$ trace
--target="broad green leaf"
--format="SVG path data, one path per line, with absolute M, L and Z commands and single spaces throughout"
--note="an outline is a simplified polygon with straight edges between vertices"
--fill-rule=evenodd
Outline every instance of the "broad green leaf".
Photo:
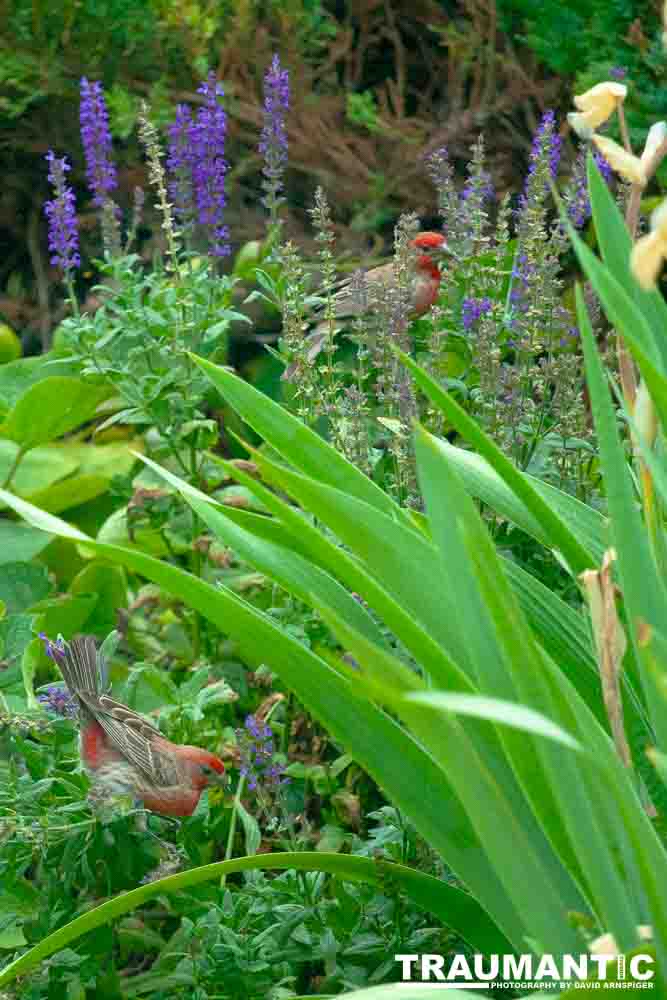
M 589 153 L 587 163 L 588 182 L 594 223 L 603 261 L 608 271 L 643 315 L 648 325 L 656 334 L 653 342 L 662 361 L 661 370 L 667 373 L 667 347 L 663 333 L 667 325 L 667 305 L 658 289 L 648 291 L 641 288 L 630 268 L 630 258 L 633 244 L 626 223 L 610 190 L 602 178 L 592 155 Z M 635 323 L 619 327 L 624 337 L 629 329 L 635 330 Z M 608 304 L 603 300 L 606 309 Z
M 7 615 L 0 622 L 0 657 L 11 665 L 21 658 L 26 647 L 33 637 L 32 624 L 32 615 L 20 614 L 18 615 Z M 3 674 L 0 670 L 0 685 L 2 685 Z
M 50 592 L 52 588 L 46 567 L 38 563 L 17 562 L 0 565 L 0 597 L 10 615 L 26 611 L 39 601 L 43 600 Z
M 17 443 L 25 450 L 53 441 L 91 419 L 95 414 L 98 405 L 110 393 L 106 386 L 96 386 L 78 379 L 54 375 L 34 384 L 21 396 L 7 416 L 0 430 L 4 436 Z
M 106 492 L 109 487 L 109 480 L 98 475 L 84 474 L 75 474 L 34 493 L 27 495 L 26 499 L 47 512 L 56 514 L 73 507 L 78 506 Z
M 140 525 L 132 533 L 131 538 L 128 524 L 127 507 L 122 507 L 117 509 L 104 521 L 97 534 L 98 541 L 110 544 L 135 547 L 156 556 L 168 556 L 169 548 L 160 530 L 146 525 Z
M 23 457 L 12 480 L 11 487 L 14 492 L 26 496 L 32 494 L 69 475 L 77 470 L 77 462 L 54 448 L 45 447 L 32 450 Z M 19 450 L 18 445 L 6 439 L 0 439 L 0 482 L 5 482 Z
M 284 535 L 280 544 L 293 550 L 339 579 L 351 592 L 360 594 L 403 642 L 417 660 L 446 686 L 455 690 L 470 690 L 471 686 L 465 675 L 437 644 L 430 634 L 422 629 L 399 600 L 394 599 L 383 584 L 383 577 L 376 578 L 378 566 L 371 566 L 368 570 L 358 561 L 316 529 L 307 515 L 282 500 L 264 485 L 229 463 L 220 462 L 221 467 L 255 492 L 283 527 Z M 261 538 L 280 541 L 275 525 L 271 527 L 268 519 L 230 508 L 225 511 L 225 516 Z M 181 491 L 185 499 L 189 496 L 214 505 L 214 500 L 150 460 L 141 456 L 144 462 L 162 478 Z M 254 453 L 256 461 L 261 462 L 260 453 Z
M 54 445 L 55 450 L 69 457 L 77 462 L 80 473 L 101 476 L 109 480 L 117 475 L 126 475 L 130 473 L 136 461 L 137 456 L 142 453 L 143 447 L 141 439 L 133 439 L 129 441 L 116 441 L 101 445 L 84 442 L 68 440 Z
M 178 689 L 173 681 L 165 671 L 149 664 L 135 665 L 130 672 L 122 690 L 122 700 L 130 707 L 143 714 L 147 714 L 166 705 L 174 705 L 179 702 Z
M 418 427 L 416 445 L 418 472 L 434 539 L 439 547 L 444 572 L 460 587 L 462 607 L 468 603 L 478 610 L 478 633 L 471 637 L 471 650 L 481 694 L 517 702 L 544 715 L 588 747 L 600 735 L 589 713 L 586 726 L 579 725 L 571 703 L 580 704 L 573 690 L 565 688 L 563 677 L 536 646 L 503 571 L 485 525 L 449 464 L 439 441 Z M 601 799 L 598 774 L 588 773 L 583 763 L 560 751 L 548 741 L 534 739 L 501 727 L 498 734 L 540 823 L 567 869 L 585 894 L 593 898 L 595 907 L 626 944 L 633 927 L 628 901 L 628 880 L 621 879 L 610 842 L 610 830 L 602 825 L 597 801 Z M 617 822 L 615 833 L 625 841 L 624 833 Z M 449 510 L 457 510 L 456 520 L 445 516 Z M 606 756 L 612 752 L 606 740 Z
M 69 637 L 85 630 L 84 627 L 94 608 L 98 599 L 96 594 L 75 597 L 69 594 L 60 594 L 55 597 L 41 601 L 33 606 L 32 611 L 35 615 L 34 624 L 34 631 L 38 633 L 42 632 L 54 638 L 60 633 Z
M 51 542 L 51 536 L 32 527 L 12 520 L 0 519 L 0 565 L 13 562 L 29 562 L 42 551 Z
M 469 492 L 548 547 L 557 547 L 557 541 L 546 529 L 546 525 L 534 516 L 513 490 L 481 455 L 452 445 L 443 439 L 440 445 L 456 469 Z M 608 530 L 605 518 L 597 511 L 573 497 L 534 477 L 524 473 L 525 479 L 550 507 L 554 510 L 585 549 L 591 554 L 598 564 L 607 545 Z
M 93 595 L 97 598 L 91 614 L 85 623 L 85 630 L 101 638 L 105 637 L 115 628 L 118 610 L 127 606 L 127 582 L 122 567 L 99 561 L 93 561 L 82 569 L 70 586 L 69 592 L 74 595 Z
M 549 739 L 561 744 L 571 750 L 582 750 L 581 745 L 568 733 L 541 714 L 520 704 L 483 696 L 426 691 L 410 693 L 405 696 L 410 701 L 425 705 L 444 712 L 490 721 Z
M 42 380 L 56 375 L 61 376 L 76 376 L 78 368 L 78 363 L 69 359 L 56 359 L 50 353 L 37 356 L 23 358 L 0 366 L 0 399 L 6 403 L 8 411 L 12 408 L 31 386 Z
M 581 331 L 592 410 L 598 436 L 601 461 L 605 478 L 613 544 L 617 552 L 619 576 L 625 604 L 628 611 L 628 630 L 638 659 L 641 663 L 641 652 L 637 637 L 637 624 L 642 621 L 659 628 L 667 619 L 667 595 L 663 581 L 657 574 L 649 549 L 647 533 L 638 511 L 622 445 L 619 438 L 615 414 L 606 382 L 605 374 L 597 351 L 581 289 L 577 286 L 577 306 L 579 325 Z M 658 692 L 650 671 L 643 670 L 642 677 L 647 705 L 661 747 L 667 746 L 667 710 Z
M 386 640 L 368 612 L 330 575 L 292 551 L 265 539 L 259 539 L 210 505 L 190 497 L 186 497 L 190 505 L 217 538 L 235 550 L 241 557 L 261 572 L 271 577 L 290 593 L 307 603 L 311 591 L 317 592 L 325 602 L 375 643 L 386 647 Z

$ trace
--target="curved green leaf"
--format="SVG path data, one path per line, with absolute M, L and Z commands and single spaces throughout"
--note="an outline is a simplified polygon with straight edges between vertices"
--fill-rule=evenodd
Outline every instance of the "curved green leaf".
M 0 987 L 4 987 L 37 966 L 42 961 L 92 930 L 109 922 L 158 896 L 185 889 L 241 871 L 290 869 L 325 872 L 347 881 L 363 882 L 406 893 L 417 905 L 436 916 L 482 952 L 501 952 L 510 946 L 472 897 L 447 883 L 415 870 L 396 864 L 353 856 L 312 852 L 291 852 L 241 858 L 207 865 L 161 879 L 122 894 L 88 911 L 51 934 L 0 972 Z

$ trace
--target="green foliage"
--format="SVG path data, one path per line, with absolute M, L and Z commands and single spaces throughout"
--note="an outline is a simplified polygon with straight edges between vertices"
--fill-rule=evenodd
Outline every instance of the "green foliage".
M 526 0 L 499 0 L 498 9 L 506 31 L 511 34 L 518 34 L 543 62 L 557 74 L 574 79 L 574 93 L 583 93 L 597 83 L 613 78 L 612 71 L 618 67 L 626 72 L 623 81 L 631 84 L 629 98 L 626 105 L 632 139 L 643 143 L 648 128 L 658 119 L 667 117 L 667 102 L 665 86 L 665 62 L 661 44 L 660 6 L 643 0 L 624 0 L 611 4 L 602 0 L 572 0 L 541 3 L 538 10 Z

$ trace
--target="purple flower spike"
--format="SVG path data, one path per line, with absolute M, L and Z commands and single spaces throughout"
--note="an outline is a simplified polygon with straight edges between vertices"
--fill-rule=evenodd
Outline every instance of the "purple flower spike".
M 55 684 L 49 686 L 46 691 L 37 696 L 37 700 L 49 711 L 66 718 L 72 718 L 76 716 L 78 711 L 76 701 L 65 688 Z
M 54 186 L 55 198 L 45 203 L 44 209 L 48 222 L 48 243 L 51 254 L 51 264 L 61 268 L 67 275 L 72 269 L 80 267 L 78 228 L 75 205 L 75 195 L 66 182 L 66 172 L 71 169 L 65 158 L 58 159 L 50 149 L 46 156 L 49 166 L 48 180 Z
M 275 751 L 273 733 L 269 725 L 260 723 L 253 715 L 248 715 L 245 720 L 245 727 L 236 732 L 240 753 L 240 774 L 246 778 L 248 789 L 252 791 L 264 788 L 272 788 L 289 783 L 289 778 L 284 777 L 285 765 L 273 759 Z
M 551 110 L 547 110 L 543 116 L 534 137 L 529 162 L 529 167 L 524 190 L 520 200 L 520 211 L 531 199 L 531 195 L 540 197 L 543 192 L 548 190 L 546 177 L 540 186 L 539 192 L 534 191 L 534 179 L 543 172 L 539 170 L 546 159 L 551 179 L 555 181 L 560 162 L 562 140 L 556 129 L 555 113 Z
M 216 82 L 215 74 L 212 70 L 207 79 L 197 90 L 205 99 L 205 106 L 198 111 L 196 119 L 189 128 L 192 153 L 192 175 L 195 205 L 197 212 L 197 221 L 207 230 L 210 255 L 216 257 L 228 256 L 230 252 L 228 227 L 223 223 L 225 203 L 225 177 L 228 165 L 224 157 L 227 119 L 226 114 L 218 99 L 224 95 L 223 87 Z
M 465 298 L 462 304 L 462 321 L 465 330 L 471 330 L 482 316 L 490 311 L 493 305 L 492 300 L 487 297 L 481 299 Z
M 112 143 L 107 109 L 101 83 L 97 81 L 89 82 L 85 77 L 80 80 L 80 128 L 86 163 L 86 174 L 89 186 L 94 195 L 94 203 L 101 207 L 117 185 L 116 168 L 111 158 Z
M 167 166 L 169 173 L 169 194 L 179 220 L 185 223 L 192 222 L 194 218 L 193 189 L 192 175 L 195 158 L 192 139 L 193 120 L 191 110 L 187 105 L 179 104 L 176 108 L 176 119 L 168 128 L 169 142 L 168 147 Z
M 285 200 L 278 195 L 283 186 L 283 177 L 288 158 L 288 140 L 285 121 L 290 99 L 289 72 L 281 68 L 279 56 L 275 54 L 264 79 L 264 125 L 261 135 L 259 150 L 264 159 L 264 177 L 263 186 L 266 192 L 263 202 L 273 217 L 279 204 Z
M 576 160 L 569 189 L 565 193 L 564 199 L 567 206 L 568 217 L 573 226 L 578 229 L 582 228 L 591 216 L 591 207 L 589 195 L 586 168 L 585 152 L 581 152 Z M 599 151 L 595 150 L 592 155 L 601 175 L 609 186 L 614 178 L 610 165 Z

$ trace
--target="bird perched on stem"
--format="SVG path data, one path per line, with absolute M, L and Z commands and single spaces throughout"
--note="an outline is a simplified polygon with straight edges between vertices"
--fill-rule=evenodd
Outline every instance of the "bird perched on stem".
M 414 264 L 414 275 L 411 292 L 412 308 L 412 317 L 417 318 L 425 314 L 434 305 L 438 297 L 442 276 L 438 263 L 444 255 L 452 254 L 443 234 L 431 231 L 421 231 L 411 242 L 411 246 L 418 252 Z M 358 315 L 362 311 L 362 307 L 350 286 L 350 279 L 347 279 L 334 296 L 334 314 L 336 318 Z M 365 271 L 365 281 L 371 303 L 373 298 L 373 293 L 381 293 L 384 288 L 391 284 L 394 277 L 394 263 L 390 261 Z
M 226 783 L 224 764 L 218 757 L 202 748 L 172 743 L 141 716 L 104 692 L 105 665 L 101 656 L 99 661 L 94 639 L 90 636 L 79 637 L 67 643 L 61 636 L 54 642 L 41 634 L 47 653 L 58 665 L 68 689 L 77 704 L 80 721 L 80 750 L 82 760 L 89 774 L 112 794 L 132 794 L 141 801 L 146 809 L 170 816 L 189 816 L 194 812 L 202 792 L 208 785 Z
M 437 300 L 439 294 L 442 276 L 439 264 L 445 255 L 455 256 L 448 246 L 443 234 L 432 231 L 421 231 L 410 243 L 416 254 L 411 292 L 411 318 L 417 318 L 427 313 Z M 367 305 L 362 302 L 357 294 L 351 277 L 346 277 L 332 297 L 332 318 L 336 321 L 354 317 L 373 309 L 374 304 L 384 291 L 395 280 L 394 263 L 390 261 L 365 271 L 364 276 Z M 330 333 L 330 320 L 319 321 L 308 339 L 307 357 L 310 362 L 319 354 Z M 290 379 L 294 366 L 290 365 L 283 374 L 282 379 Z M 337 325 L 334 332 L 341 327 Z

